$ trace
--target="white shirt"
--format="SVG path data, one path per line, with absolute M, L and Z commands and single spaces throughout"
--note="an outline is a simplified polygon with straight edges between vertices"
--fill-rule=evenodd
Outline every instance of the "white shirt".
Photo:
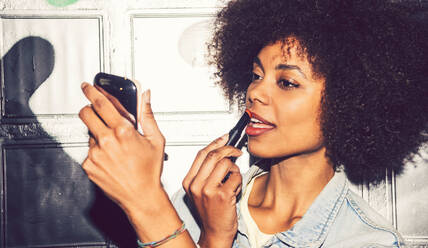
M 248 237 L 251 247 L 262 247 L 266 242 L 272 238 L 273 234 L 268 234 L 261 232 L 251 215 L 248 208 L 248 199 L 250 195 L 254 183 L 254 179 L 264 174 L 261 174 L 256 177 L 252 178 L 242 195 L 242 198 L 240 202 L 241 213 L 243 219 L 247 225 L 248 230 Z

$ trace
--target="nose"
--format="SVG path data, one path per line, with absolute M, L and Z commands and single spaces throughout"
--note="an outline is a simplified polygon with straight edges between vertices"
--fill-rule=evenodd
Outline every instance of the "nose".
M 247 108 L 249 108 L 255 104 L 258 103 L 256 104 L 268 105 L 270 102 L 270 94 L 269 85 L 265 79 L 262 80 L 254 81 L 253 81 L 248 88 L 247 91 L 246 100 Z

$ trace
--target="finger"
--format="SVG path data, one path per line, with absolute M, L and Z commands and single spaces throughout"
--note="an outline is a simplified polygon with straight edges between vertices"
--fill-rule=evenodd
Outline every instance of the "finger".
M 87 98 L 92 104 L 95 111 L 106 124 L 108 127 L 113 128 L 123 124 L 125 121 L 129 125 L 133 125 L 124 119 L 120 114 L 114 106 L 108 99 L 108 98 L 93 86 L 87 83 L 82 83 L 82 90 Z
M 204 182 L 212 173 L 214 169 L 217 165 L 220 160 L 223 160 L 222 163 L 218 164 L 220 165 L 224 163 L 231 163 L 229 159 L 224 160 L 222 159 L 233 156 L 237 157 L 243 154 L 242 153 L 241 151 L 233 147 L 229 146 L 224 146 L 210 152 L 205 159 L 198 171 L 197 174 L 192 182 L 201 185 L 205 184 Z
M 148 90 L 144 91 L 142 95 L 142 98 L 140 110 L 141 110 L 139 122 L 142 128 L 144 135 L 148 138 L 153 137 L 157 137 L 161 136 L 161 133 L 158 127 L 156 120 L 155 120 L 151 106 L 151 92 L 149 88 Z
M 85 172 L 92 181 L 91 177 L 92 178 L 93 177 L 93 173 L 96 169 L 96 166 L 94 162 L 88 156 L 84 161 L 82 164 L 82 167 Z
M 102 88 L 98 86 L 95 86 L 95 88 L 101 92 L 101 93 L 107 97 L 107 98 L 113 105 L 119 113 L 122 116 L 132 123 L 134 124 L 136 121 L 133 115 L 129 113 L 119 100 L 117 98 L 110 94 Z
M 240 173 L 238 172 L 231 172 L 229 178 L 221 187 L 227 192 L 234 192 L 235 194 L 235 195 L 239 194 L 241 188 L 242 182 L 242 177 Z
M 211 173 L 207 178 L 206 180 L 206 184 L 212 186 L 218 186 L 222 185 L 225 177 L 227 176 L 229 177 L 231 173 L 236 172 L 234 173 L 239 173 L 239 167 L 236 171 L 237 166 L 228 158 L 224 158 L 218 162 L 215 166 Z
M 96 145 L 96 141 L 92 136 L 89 140 L 89 147 L 94 147 Z
M 82 163 L 82 167 L 90 180 L 94 183 L 102 188 L 100 184 L 100 179 L 102 176 L 100 177 L 101 172 L 102 174 L 102 170 L 100 170 L 100 167 L 93 161 L 89 158 L 88 158 Z
M 228 133 L 218 138 L 213 141 L 203 149 L 199 151 L 192 165 L 183 181 L 183 186 L 186 191 L 188 190 L 188 187 L 193 180 L 199 170 L 200 167 L 208 154 L 208 153 L 225 145 L 227 141 L 228 137 Z
M 240 171 L 238 166 L 235 165 L 237 164 L 234 164 L 234 165 L 222 180 L 221 182 L 222 184 L 226 182 L 229 178 L 230 174 L 233 172 L 237 172 L 239 173 Z M 235 163 L 236 162 L 232 159 L 236 158 L 234 157 L 230 158 L 229 159 L 233 162 L 231 163 Z M 234 168 L 236 167 L 237 169 L 235 170 Z
M 84 123 L 88 128 L 89 132 L 98 140 L 101 135 L 106 132 L 108 128 L 105 124 L 99 117 L 91 106 L 88 105 L 81 109 L 79 113 L 79 117 Z

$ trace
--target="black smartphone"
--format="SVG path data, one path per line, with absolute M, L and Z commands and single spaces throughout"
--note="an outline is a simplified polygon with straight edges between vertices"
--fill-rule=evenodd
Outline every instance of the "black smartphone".
M 138 108 L 138 95 L 139 85 L 133 81 L 127 78 L 105 73 L 101 72 L 95 75 L 93 85 L 98 89 L 109 99 L 120 113 L 124 117 L 131 121 L 136 129 L 138 128 L 138 114 L 137 116 Z

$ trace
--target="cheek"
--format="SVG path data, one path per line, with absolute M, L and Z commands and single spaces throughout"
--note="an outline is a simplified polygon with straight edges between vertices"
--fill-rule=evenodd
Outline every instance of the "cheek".
M 279 124 L 279 129 L 282 135 L 281 136 L 285 138 L 289 137 L 291 142 L 305 142 L 305 140 L 309 140 L 321 137 L 320 132 L 320 122 L 319 118 L 320 108 L 320 98 L 316 95 L 311 97 L 303 97 L 294 99 L 290 99 L 290 101 L 282 103 L 282 112 L 280 109 L 278 112 L 280 116 L 278 116 Z M 277 106 L 280 108 L 281 106 Z
M 277 127 L 273 133 L 250 140 L 248 146 L 250 152 L 257 156 L 265 158 L 292 156 L 298 154 L 306 153 L 320 149 L 323 145 L 323 141 L 319 119 L 319 113 L 320 105 L 319 98 L 307 97 L 298 97 L 294 98 L 290 97 L 286 100 L 282 101 L 277 101 L 273 106 L 275 110 L 277 123 Z
M 305 94 L 295 94 L 288 97 L 284 97 L 275 102 L 274 106 L 276 109 L 276 117 L 281 127 L 289 127 L 297 128 L 307 126 L 305 125 L 316 123 L 318 118 L 320 107 L 320 97 L 316 94 Z
M 312 109 L 308 109 L 308 112 L 294 112 L 295 115 L 285 120 L 289 120 L 279 129 L 280 133 L 276 141 L 282 149 L 281 150 L 286 153 L 305 153 L 309 151 L 316 150 L 323 144 L 322 136 L 319 121 L 317 117 L 317 111 Z

